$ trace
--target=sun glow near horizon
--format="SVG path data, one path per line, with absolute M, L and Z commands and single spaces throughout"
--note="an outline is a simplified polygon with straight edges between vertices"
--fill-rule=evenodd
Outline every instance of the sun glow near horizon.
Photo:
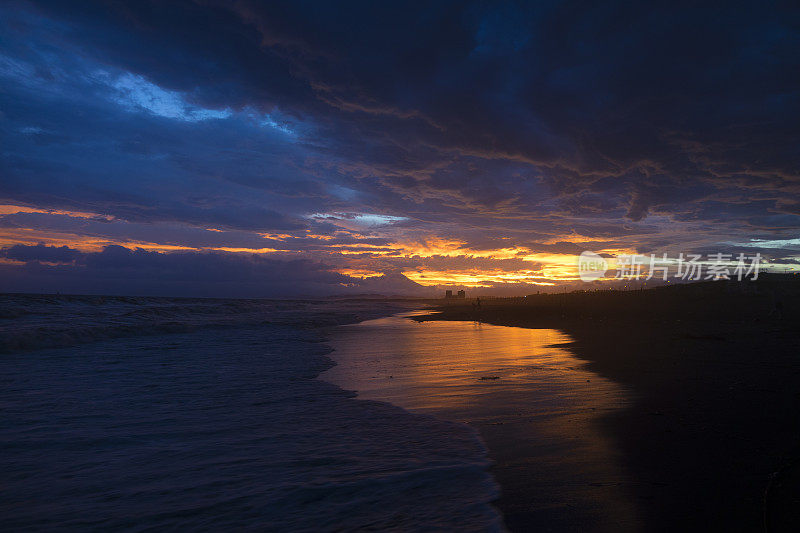
M 31 260 L 41 265 L 55 268 L 80 264 L 88 254 L 100 253 L 112 246 L 163 254 L 182 253 L 248 255 L 278 260 L 314 261 L 319 271 L 338 274 L 353 279 L 342 283 L 355 286 L 372 278 L 380 278 L 390 272 L 399 272 L 421 287 L 454 286 L 524 292 L 527 285 L 531 288 L 574 284 L 581 280 L 578 268 L 579 254 L 540 251 L 544 249 L 588 249 L 608 258 L 608 269 L 612 271 L 618 267 L 616 256 L 637 255 L 636 246 L 622 246 L 577 234 L 551 235 L 537 244 L 512 244 L 511 238 L 495 241 L 503 246 L 493 248 L 473 244 L 464 239 L 446 238 L 428 234 L 425 227 L 405 228 L 394 225 L 399 218 L 372 216 L 370 228 L 360 230 L 337 226 L 327 232 L 305 228 L 295 231 L 265 232 L 166 222 L 142 223 L 84 209 L 73 211 L 4 204 L 0 208 L 0 215 L 6 224 L 0 228 L 0 247 L 3 266 L 24 266 L 24 252 L 14 253 L 12 246 L 61 248 L 62 259 L 43 258 Z M 389 220 L 377 230 L 373 220 Z M 603 276 L 596 281 L 605 282 L 615 278 Z

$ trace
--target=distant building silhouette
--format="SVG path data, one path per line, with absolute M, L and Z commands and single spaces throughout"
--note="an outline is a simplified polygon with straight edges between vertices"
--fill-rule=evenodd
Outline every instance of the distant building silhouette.
M 466 295 L 464 290 L 459 290 L 455 296 L 453 295 L 453 291 L 451 290 L 446 290 L 445 293 L 445 299 L 465 299 Z

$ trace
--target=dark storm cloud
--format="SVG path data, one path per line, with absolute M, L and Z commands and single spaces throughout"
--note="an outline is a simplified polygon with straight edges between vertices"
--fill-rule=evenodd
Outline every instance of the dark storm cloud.
M 373 213 L 407 217 L 394 225 L 402 235 L 415 229 L 483 249 L 516 245 L 547 252 L 547 244 L 582 235 L 619 246 L 645 247 L 704 238 L 711 242 L 792 236 L 800 226 L 800 137 L 796 125 L 800 112 L 800 10 L 785 4 L 694 5 L 569 2 L 505 3 L 462 2 L 386 3 L 203 1 L 193 2 L 12 2 L 3 7 L 0 66 L 3 148 L 0 199 L 9 203 L 101 213 L 138 224 L 161 223 L 226 229 L 241 246 L 270 245 L 235 232 L 312 232 L 333 235 L 339 230 L 310 220 L 311 213 Z M 183 229 L 188 243 L 215 239 Z M 315 240 L 294 241 L 297 248 L 322 249 Z
M 0 291 L 63 292 L 181 296 L 192 295 L 216 297 L 228 296 L 241 297 L 287 296 L 315 293 L 325 295 L 350 290 L 358 280 L 332 272 L 324 264 L 306 259 L 278 260 L 255 254 L 200 253 L 193 252 L 162 253 L 111 245 L 96 253 L 83 253 L 64 247 L 16 246 L 0 251 L 1 256 L 27 262 L 23 267 L 0 265 L 3 275 L 0 284 Z M 64 262 L 68 259 L 74 263 L 53 265 L 41 263 Z
M 74 261 L 83 255 L 80 251 L 64 246 L 57 247 L 40 244 L 35 246 L 15 245 L 4 249 L 0 249 L 0 256 L 17 261 L 28 262 L 38 262 L 69 263 Z
M 315 153 L 362 168 L 363 178 L 378 178 L 361 188 L 383 198 L 387 208 L 403 206 L 418 186 L 423 197 L 444 190 L 473 207 L 505 205 L 507 209 L 538 208 L 535 195 L 524 189 L 527 180 L 538 179 L 549 186 L 551 194 L 606 193 L 616 205 L 625 203 L 627 217 L 639 221 L 654 209 L 666 212 L 688 199 L 702 201 L 704 194 L 728 187 L 727 181 L 766 172 L 782 178 L 754 191 L 775 203 L 778 191 L 797 182 L 797 134 L 791 120 L 798 115 L 798 12 L 756 6 L 692 9 L 606 4 L 469 5 L 464 3 L 419 5 L 353 4 L 199 3 L 62 4 L 44 2 L 36 5 L 55 29 L 52 41 L 67 42 L 81 61 L 103 63 L 143 77 L 164 89 L 183 92 L 192 103 L 210 109 L 280 111 L 309 125 L 304 141 L 319 144 Z M 234 179 L 265 185 L 269 178 L 241 172 L 234 160 L 223 163 Z M 493 177 L 521 163 L 527 166 L 499 184 Z M 359 188 L 358 179 L 343 175 L 342 180 Z M 199 154 L 192 150 L 183 159 L 194 162 Z
M 176 221 L 256 230 L 295 229 L 301 226 L 294 213 L 284 211 L 288 205 L 302 211 L 306 196 L 321 195 L 325 191 L 295 170 L 291 148 L 279 147 L 283 142 L 273 130 L 266 131 L 245 118 L 195 123 L 127 111 L 112 102 L 94 102 L 92 97 L 68 101 L 25 102 L 28 97 L 13 86 L 6 94 L 7 101 L 24 102 L 26 106 L 8 106 L 2 125 L 5 140 L 3 196 L 14 201 L 57 208 L 93 210 L 131 220 Z M 54 140 L 52 132 L 61 132 Z

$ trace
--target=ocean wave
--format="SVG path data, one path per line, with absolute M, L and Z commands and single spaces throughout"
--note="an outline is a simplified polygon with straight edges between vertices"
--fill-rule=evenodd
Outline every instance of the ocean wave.
M 298 322 L 290 314 L 308 310 L 307 304 L 293 304 L 271 315 L 272 323 L 250 328 L 212 330 L 203 328 L 189 333 L 127 337 L 70 347 L 8 354 L 0 359 L 0 375 L 5 376 L 0 398 L 5 413 L 0 428 L 0 468 L 4 472 L 3 525 L 10 530 L 157 530 L 334 531 L 357 530 L 416 531 L 501 531 L 502 518 L 490 504 L 499 492 L 487 469 L 486 449 L 471 428 L 403 410 L 389 404 L 354 399 L 352 394 L 314 377 L 333 365 L 318 334 L 304 326 L 276 324 Z M 322 321 L 340 322 L 360 310 L 345 306 L 338 315 L 331 306 L 314 311 Z M 102 302 L 80 306 L 117 306 L 129 313 L 131 306 L 160 305 L 164 302 Z
M 201 329 L 220 329 L 258 326 L 263 324 L 290 325 L 302 328 L 314 328 L 358 321 L 380 313 L 390 308 L 390 304 L 378 302 L 363 303 L 302 300 L 288 301 L 270 300 L 174 298 L 0 294 L 0 353 L 60 347 L 116 338 L 189 332 Z

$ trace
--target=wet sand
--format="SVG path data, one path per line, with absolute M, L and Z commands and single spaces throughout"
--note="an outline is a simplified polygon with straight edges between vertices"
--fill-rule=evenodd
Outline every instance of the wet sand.
M 319 376 L 343 388 L 358 391 L 359 398 L 383 401 L 414 411 L 469 425 L 479 433 L 494 464 L 490 469 L 502 490 L 497 506 L 503 511 L 506 525 L 513 530 L 562 531 L 590 528 L 594 531 L 636 531 L 642 526 L 631 492 L 636 488 L 619 455 L 619 447 L 598 425 L 603 416 L 623 409 L 632 402 L 631 392 L 591 371 L 565 347 L 574 341 L 568 334 L 552 329 L 530 329 L 482 324 L 469 321 L 417 323 L 406 317 L 425 313 L 404 314 L 337 328 L 327 341 L 335 350 L 331 355 L 338 365 Z
M 624 467 L 630 475 L 631 503 L 640 511 L 645 531 L 693 530 L 758 531 L 797 531 L 799 481 L 797 457 L 800 440 L 800 340 L 797 283 L 766 281 L 747 286 L 717 282 L 644 291 L 579 293 L 484 301 L 479 312 L 470 303 L 442 305 L 437 313 L 422 320 L 475 320 L 486 323 L 561 330 L 574 339 L 570 350 L 591 364 L 585 367 L 632 391 L 635 399 L 628 408 L 604 414 L 600 432 L 617 446 Z M 523 516 L 516 522 L 513 505 L 499 501 L 501 511 L 511 512 L 510 528 L 522 531 L 528 529 Z M 500 484 L 512 491 L 524 486 L 526 472 L 519 472 Z

